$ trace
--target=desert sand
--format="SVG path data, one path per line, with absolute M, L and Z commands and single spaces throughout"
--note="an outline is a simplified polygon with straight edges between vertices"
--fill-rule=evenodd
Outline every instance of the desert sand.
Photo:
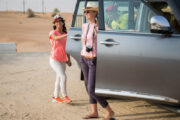
M 49 33 L 52 29 L 53 24 L 52 23 L 53 18 L 51 17 L 51 13 L 44 14 L 36 13 L 36 17 L 28 18 L 27 15 L 25 15 L 19 12 L 0 12 L 0 35 L 1 37 L 0 42 L 16 42 L 17 46 L 17 52 L 27 52 L 48 51 L 50 50 L 50 46 L 48 37 Z M 70 13 L 62 13 L 62 15 L 66 21 L 66 26 L 68 30 L 71 25 L 72 17 L 72 14 Z
M 16 42 L 17 46 L 17 53 L 13 54 L 8 53 L 4 54 L 0 54 L 0 120 L 82 120 L 82 117 L 90 112 L 90 107 L 87 93 L 86 92 L 83 81 L 80 80 L 80 68 L 76 62 L 72 57 L 72 67 L 67 67 L 66 71 L 67 77 L 67 89 L 69 96 L 73 101 L 71 104 L 57 103 L 51 103 L 53 93 L 55 78 L 55 74 L 49 65 L 49 55 L 50 47 L 48 38 L 48 34 L 52 27 L 50 14 L 43 15 L 39 14 L 34 18 L 28 18 L 21 13 L 8 12 L 0 12 L 0 42 Z M 141 100 L 113 99 L 108 99 L 108 101 L 115 112 L 115 116 L 116 120 L 180 120 L 180 116 L 172 112 L 158 106 L 154 104 Z M 71 24 L 72 14 L 68 13 L 64 13 L 63 15 L 66 20 L 67 27 L 69 28 Z M 106 112 L 98 105 L 98 107 L 100 118 L 94 120 L 101 120 Z

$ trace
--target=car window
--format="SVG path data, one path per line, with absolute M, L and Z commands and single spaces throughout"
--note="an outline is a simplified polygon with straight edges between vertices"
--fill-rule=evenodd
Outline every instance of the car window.
M 77 27 L 81 28 L 83 23 L 88 22 L 85 18 L 83 9 L 85 8 L 85 1 L 81 1 L 79 5 L 79 7 L 77 13 L 76 19 L 75 22 L 75 26 L 73 27 Z M 96 2 L 97 4 L 97 1 L 87 1 L 87 3 L 90 2 Z
M 138 29 L 134 26 L 136 26 L 138 13 L 140 6 L 140 0 L 104 0 L 104 16 L 105 26 L 106 30 L 135 30 Z
M 150 7 L 146 5 L 142 2 L 140 6 L 141 12 L 140 10 L 138 14 L 139 14 L 138 22 L 139 21 L 137 25 L 136 23 L 136 27 L 140 33 L 141 32 L 150 33 L 150 21 L 153 16 L 157 16 L 158 14 L 154 11 Z
M 173 33 L 179 34 L 180 32 L 180 26 L 177 21 L 177 20 L 170 7 L 167 3 L 162 1 L 160 2 L 154 1 L 149 4 L 146 3 L 141 1 L 142 0 L 104 0 L 104 14 L 105 28 L 106 30 L 115 31 L 139 32 L 150 33 L 150 21 L 153 16 L 164 16 L 169 22 L 173 31 Z
M 74 27 L 78 27 L 81 28 L 84 21 L 84 14 L 83 9 L 85 5 L 85 1 L 81 1 L 79 5 L 79 7 L 77 13 Z

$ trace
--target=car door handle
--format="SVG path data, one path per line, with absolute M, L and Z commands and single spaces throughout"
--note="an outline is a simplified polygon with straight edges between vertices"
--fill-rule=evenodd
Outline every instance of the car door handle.
M 100 41 L 100 44 L 109 45 L 119 45 L 120 43 L 116 41 Z
M 76 40 L 74 39 L 81 39 L 81 37 L 72 36 L 72 37 L 69 38 Z
M 77 34 L 75 35 L 70 37 L 70 39 L 72 39 L 76 41 L 82 40 L 81 39 L 81 34 Z

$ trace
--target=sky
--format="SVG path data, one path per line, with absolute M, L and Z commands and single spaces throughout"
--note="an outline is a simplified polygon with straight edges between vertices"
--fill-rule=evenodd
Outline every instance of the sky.
M 44 12 L 51 12 L 55 9 L 53 8 L 57 8 L 61 11 L 59 12 L 68 12 L 73 13 L 75 8 L 75 5 L 77 0 L 28 0 L 24 0 L 25 2 L 25 9 L 31 8 L 33 11 L 38 12 L 42 12 L 43 10 L 42 8 L 45 8 L 44 9 Z M 23 11 L 23 0 L 4 0 L 0 0 L 0 11 L 14 10 L 17 11 Z M 42 2 L 44 1 L 44 7 L 43 7 L 42 6 Z

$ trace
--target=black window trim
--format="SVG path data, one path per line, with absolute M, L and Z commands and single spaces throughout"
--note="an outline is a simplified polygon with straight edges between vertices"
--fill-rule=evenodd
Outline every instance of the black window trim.
M 77 14 L 79 8 L 79 4 L 81 0 L 77 0 L 76 5 L 73 16 L 71 27 L 74 27 Z
M 104 17 L 104 0 L 99 0 L 99 6 L 98 13 L 99 11 L 98 16 L 98 22 L 99 26 L 98 24 L 99 30 L 105 30 Z

